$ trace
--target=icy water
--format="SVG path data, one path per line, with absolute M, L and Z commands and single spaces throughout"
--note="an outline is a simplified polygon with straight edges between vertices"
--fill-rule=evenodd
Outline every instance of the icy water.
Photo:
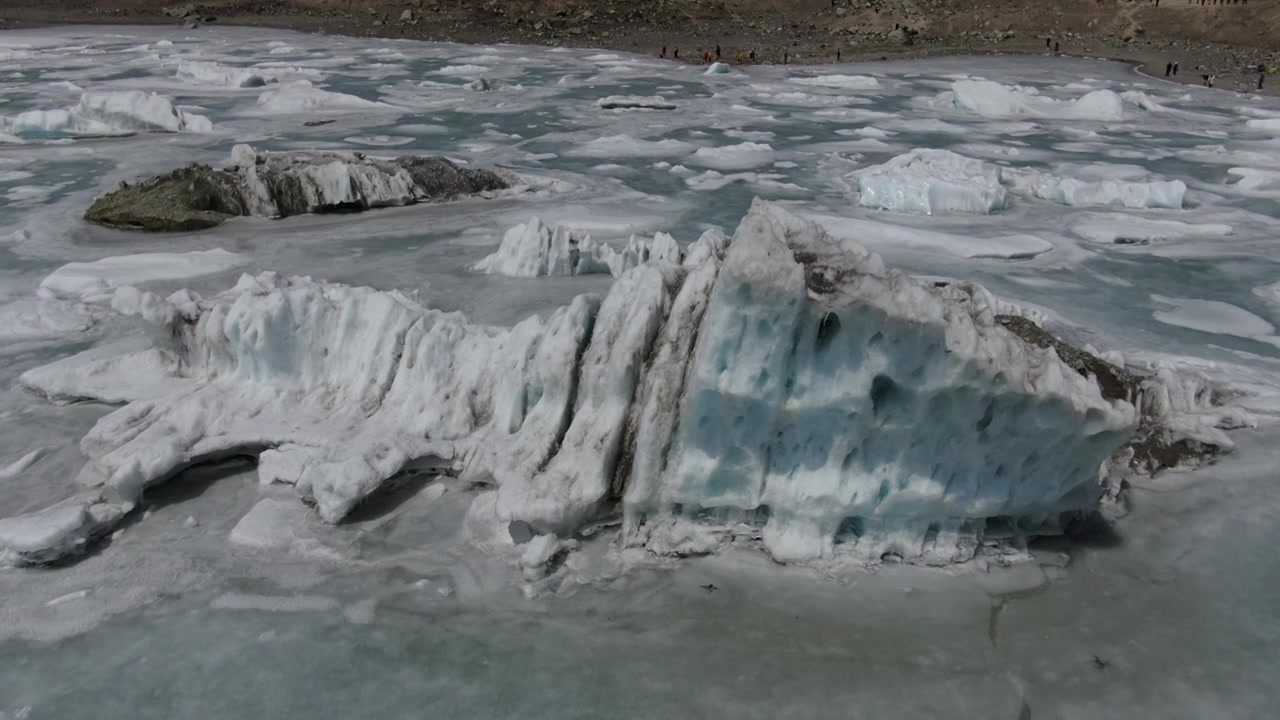
M 287 550 L 254 550 L 228 544 L 229 532 L 265 495 L 250 468 L 235 464 L 191 470 L 148 496 L 148 513 L 79 561 L 52 569 L 0 571 L 0 717 L 652 717 L 1253 718 L 1280 712 L 1280 636 L 1275 399 L 1280 268 L 1278 137 L 1247 121 L 1280 118 L 1277 101 L 1169 85 L 1108 62 L 1044 58 L 954 58 L 831 67 L 749 68 L 720 75 L 616 53 L 358 40 L 232 28 L 178 37 L 171 31 L 91 28 L 0 34 L 0 116 L 74 106 L 82 91 L 155 91 L 213 122 L 213 131 L 103 138 L 28 131 L 0 152 L 0 469 L 39 449 L 33 464 L 0 477 L 0 517 L 42 508 L 72 493 L 81 437 L 110 407 L 89 403 L 53 406 L 17 385 L 20 372 L 100 343 L 137 340 L 138 330 L 109 314 L 50 309 L 36 298 L 39 282 L 64 263 L 135 253 L 226 249 L 251 258 L 245 267 L 150 283 L 147 288 L 213 291 L 230 286 L 241 271 L 268 270 L 419 293 L 431 305 L 504 325 L 608 287 L 608 276 L 522 280 L 477 275 L 466 268 L 495 248 L 504 230 L 531 217 L 577 226 L 610 243 L 663 230 L 685 243 L 710 226 L 730 232 L 756 196 L 777 200 L 913 272 L 976 280 L 1007 299 L 1046 311 L 1097 349 L 1197 368 L 1241 390 L 1260 427 L 1233 433 L 1237 452 L 1199 471 L 1171 474 L 1129 493 L 1133 512 L 1085 546 L 1044 542 L 1033 561 L 1005 570 L 972 564 L 946 570 L 884 566 L 827 577 L 777 565 L 749 549 L 681 563 L 618 564 L 604 537 L 579 552 L 573 581 L 553 594 L 526 600 L 515 568 L 462 540 L 470 488 L 417 479 L 335 527 L 324 526 L 288 493 L 299 537 Z M 246 218 L 203 233 L 143 237 L 89 226 L 78 218 L 101 191 L 190 162 L 223 163 L 235 143 L 267 150 L 334 148 L 377 154 L 430 153 L 565 181 L 564 189 L 525 197 L 273 221 Z M 904 215 L 857 208 L 845 175 L 917 147 L 948 148 L 970 157 L 1067 176 L 1178 178 L 1189 187 L 1182 210 L 1072 207 L 1021 197 L 994 215 Z M 989 119 L 935 101 L 955 80 L 980 77 L 1064 101 L 1100 88 L 1129 93 L 1118 121 L 1036 115 Z M 259 99 L 298 79 L 380 105 L 286 109 Z M 184 60 L 277 73 L 282 83 L 243 89 L 180 71 Z M 672 111 L 601 111 L 595 101 L 611 95 L 660 95 L 678 106 Z M 1134 218 L 1185 223 L 1132 244 Z M 878 87 L 841 78 L 805 82 L 820 75 L 875 76 Z M 481 75 L 498 84 L 490 93 L 467 89 Z

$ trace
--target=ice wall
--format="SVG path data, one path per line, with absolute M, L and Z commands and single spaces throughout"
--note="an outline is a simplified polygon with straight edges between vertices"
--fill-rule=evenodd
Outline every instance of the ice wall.
M 183 290 L 165 299 L 125 287 L 116 292 L 114 307 L 147 323 L 156 347 L 133 357 L 77 356 L 25 373 L 22 382 L 51 396 L 122 398 L 129 403 L 101 420 L 83 440 L 81 514 L 59 513 L 56 527 L 35 515 L 1 525 L 22 541 L 20 558 L 47 558 L 106 528 L 109 523 L 86 520 L 90 506 L 108 520 L 132 508 L 146 489 L 194 463 L 232 455 L 257 455 L 260 481 L 293 485 L 329 522 L 338 520 L 395 474 L 425 464 L 446 467 L 497 490 L 472 510 L 487 523 L 526 522 L 539 533 L 568 534 L 610 512 L 611 500 L 623 499 L 625 542 L 664 552 L 698 552 L 735 520 L 759 528 L 765 548 L 779 561 L 815 561 L 841 553 L 941 563 L 971 558 L 992 522 L 1024 534 L 1056 529 L 1060 516 L 1094 507 L 1101 495 L 1100 468 L 1133 431 L 1136 414 L 1129 402 L 1103 399 L 1097 382 L 1071 369 L 1053 350 L 1026 343 L 995 321 L 990 297 L 965 286 L 937 287 L 883 267 L 879 257 L 758 200 L 729 243 L 695 243 L 684 262 L 644 262 L 623 272 L 604 300 L 583 295 L 545 320 L 533 317 L 510 328 L 486 327 L 424 306 L 411 295 L 262 274 L 208 300 Z

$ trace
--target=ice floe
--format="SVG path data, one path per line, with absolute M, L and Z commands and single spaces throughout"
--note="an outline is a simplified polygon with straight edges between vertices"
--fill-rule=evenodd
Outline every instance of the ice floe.
M 391 107 L 383 103 L 367 100 L 353 95 L 326 90 L 316 87 L 310 80 L 300 79 L 264 91 L 258 98 L 257 105 L 259 111 L 268 113 L 293 114 L 312 112 L 336 112 L 385 109 Z
M 182 253 L 149 253 L 109 257 L 90 262 L 76 262 L 63 265 L 45 278 L 40 284 L 40 296 L 48 298 L 76 299 L 86 302 L 109 302 L 116 288 L 163 280 L 180 280 L 221 273 L 247 265 L 251 261 L 248 257 L 220 249 Z
M 140 132 L 210 132 L 213 125 L 206 117 L 189 113 L 175 107 L 171 98 L 141 91 L 120 91 L 82 94 L 77 105 L 66 109 L 30 111 L 11 116 L 0 116 L 0 132 L 17 138 L 51 136 L 96 136 L 125 135 Z

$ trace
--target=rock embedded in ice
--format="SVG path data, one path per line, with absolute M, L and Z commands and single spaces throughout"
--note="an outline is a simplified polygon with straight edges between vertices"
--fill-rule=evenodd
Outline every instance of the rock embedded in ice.
M 895 157 L 883 164 L 857 171 L 851 176 L 860 191 L 859 205 L 897 212 L 928 214 L 942 212 L 959 212 L 987 214 L 1007 206 L 1007 193 L 1000 181 L 1000 169 L 996 166 L 946 150 L 918 149 Z
M 251 258 L 220 249 L 184 253 L 148 253 L 108 257 L 96 261 L 69 263 L 58 268 L 40 283 L 39 292 L 42 297 L 73 299 L 89 302 L 109 301 L 117 288 L 156 281 L 179 280 L 225 272 L 248 264 Z
M 674 110 L 677 106 L 669 100 L 660 96 L 628 96 L 616 95 L 599 99 L 596 104 L 599 108 L 612 110 L 616 109 L 665 110 Z
M 358 153 L 322 152 L 257 152 L 248 145 L 236 145 L 231 154 L 232 168 L 221 170 L 194 164 L 133 185 L 125 185 L 96 199 L 84 215 L 88 221 L 120 229 L 160 232 L 197 230 L 212 227 L 236 216 L 286 217 L 309 213 L 360 210 L 445 200 L 510 187 L 511 181 L 489 170 L 463 168 L 440 156 L 403 156 L 391 159 L 377 159 Z
M 203 133 L 212 131 L 212 124 L 206 117 L 189 113 L 175 107 L 171 98 L 141 91 L 83 93 L 78 104 L 67 109 L 30 111 L 11 116 L 0 116 L 0 133 L 17 137 L 50 135 L 57 136 L 101 136 L 124 135 L 142 132 L 190 132 Z

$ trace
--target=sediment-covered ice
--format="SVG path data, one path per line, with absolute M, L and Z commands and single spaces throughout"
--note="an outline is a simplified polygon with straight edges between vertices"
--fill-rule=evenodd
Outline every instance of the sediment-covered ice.
M 257 106 L 260 111 L 268 113 L 292 114 L 321 111 L 334 112 L 385 109 L 389 108 L 387 104 L 368 100 L 348 94 L 325 90 L 317 87 L 309 80 L 299 79 L 265 91 L 258 97 Z
M 248 257 L 220 249 L 182 253 L 149 253 L 108 257 L 96 261 L 68 263 L 47 276 L 40 284 L 39 292 L 42 297 L 74 299 L 88 302 L 110 300 L 116 288 L 163 280 L 180 280 L 225 272 L 248 264 Z
M 899 212 L 930 214 L 941 212 L 960 212 L 986 214 L 1004 207 L 1007 203 L 1007 192 L 1001 184 L 999 167 L 973 158 L 968 158 L 948 150 L 918 149 L 895 157 L 883 164 L 857 171 L 850 176 L 859 189 L 859 205 Z
M 599 99 L 596 104 L 600 109 L 612 109 L 669 110 L 676 110 L 676 104 L 661 96 L 633 96 L 615 95 Z
M 0 116 L 0 132 L 18 137 L 123 135 L 141 132 L 209 132 L 213 125 L 206 117 L 189 113 L 175 107 L 171 98 L 152 93 L 137 91 L 83 93 L 77 105 L 68 108 L 55 110 L 34 110 L 11 116 Z
M 45 393 L 91 397 L 99 386 L 133 401 L 102 419 L 80 445 L 88 460 L 78 479 L 91 491 L 127 509 L 147 488 L 195 462 L 232 455 L 257 455 L 260 481 L 292 485 L 333 522 L 399 472 L 423 466 L 445 466 L 497 490 L 472 513 L 502 525 L 521 520 L 539 534 L 566 535 L 606 511 L 610 497 L 623 497 L 624 542 L 664 552 L 693 551 L 680 537 L 719 538 L 735 521 L 758 527 L 765 548 L 779 561 L 811 561 L 839 554 L 942 563 L 972 558 L 989 525 L 1016 534 L 1055 531 L 1062 515 L 1091 509 L 1101 497 L 1100 467 L 1134 430 L 1136 409 L 1124 400 L 1104 400 L 1098 383 L 1064 363 L 1053 350 L 1026 343 L 994 320 L 995 302 L 977 287 L 926 283 L 884 267 L 878 256 L 758 200 L 726 247 L 719 236 L 692 245 L 684 262 L 643 262 L 620 274 L 604 300 L 584 295 L 544 319 L 534 316 L 510 328 L 486 327 L 424 306 L 412 295 L 272 275 L 244 276 L 234 289 L 206 299 L 185 290 L 166 298 L 119 289 L 113 306 L 150 324 L 158 364 L 91 355 L 27 373 L 22 382 Z M 69 512 L 3 536 L 11 547 L 59 548 L 86 524 Z M 515 245 L 530 237 L 552 263 L 548 231 L 530 222 Z
M 951 90 L 938 96 L 938 104 L 951 104 L 956 108 L 987 118 L 1028 117 L 1112 121 L 1123 120 L 1123 103 L 1119 95 L 1109 90 L 1096 90 L 1074 100 L 1062 101 L 1040 95 L 1032 89 L 1011 87 L 987 80 L 960 80 L 952 83 Z

